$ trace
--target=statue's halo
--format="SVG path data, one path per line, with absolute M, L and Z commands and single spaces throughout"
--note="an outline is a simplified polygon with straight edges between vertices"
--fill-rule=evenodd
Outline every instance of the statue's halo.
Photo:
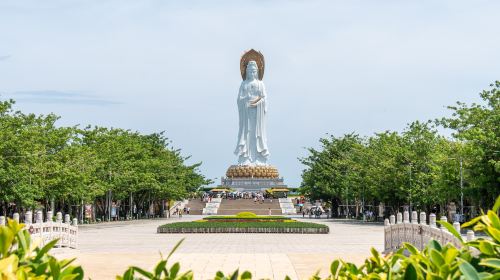
M 257 63 L 258 69 L 259 80 L 262 80 L 263 78 L 265 67 L 265 62 L 264 57 L 262 53 L 253 49 L 250 49 L 244 53 L 240 60 L 240 70 L 242 77 L 244 81 L 246 77 L 246 67 L 249 61 L 254 61 Z

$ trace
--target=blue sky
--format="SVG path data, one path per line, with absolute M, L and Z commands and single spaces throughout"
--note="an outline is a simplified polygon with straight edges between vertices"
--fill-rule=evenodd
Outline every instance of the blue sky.
M 385 130 L 402 130 L 410 121 L 431 119 L 449 114 L 446 107 L 456 101 L 477 102 L 479 92 L 500 77 L 500 1 L 267 1 L 100 1 L 4 1 L 0 1 L 0 97 L 17 99 L 16 108 L 29 112 L 42 113 L 54 112 L 62 117 L 60 125 L 88 124 L 126 128 L 146 133 L 162 131 L 194 161 L 203 161 L 202 171 L 210 178 L 220 177 L 237 159 L 232 153 L 236 144 L 237 128 L 236 94 L 240 83 L 239 59 L 244 50 L 252 48 L 262 51 L 266 58 L 265 82 L 269 98 L 268 131 L 271 164 L 276 165 L 290 186 L 299 186 L 302 167 L 296 158 L 306 155 L 304 147 L 317 146 L 318 139 L 328 133 L 340 135 L 354 131 L 364 136 Z

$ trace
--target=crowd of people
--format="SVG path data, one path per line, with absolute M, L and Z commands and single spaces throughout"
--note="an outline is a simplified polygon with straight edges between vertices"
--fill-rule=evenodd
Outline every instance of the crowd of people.
M 184 208 L 178 207 L 176 207 L 175 211 L 171 214 L 175 216 L 176 215 L 180 218 L 182 218 L 183 213 L 184 214 L 188 214 L 189 216 L 190 212 L 190 209 L 191 211 L 190 207 L 186 206 L 182 207 Z
M 206 192 L 201 195 L 201 201 L 205 202 L 211 202 L 213 198 L 219 198 L 231 200 L 246 199 L 252 199 L 255 204 L 261 204 L 265 203 L 266 199 L 271 203 L 273 202 L 273 197 L 271 194 L 264 192 Z M 311 206 L 305 207 L 306 201 L 305 197 L 302 196 L 291 199 L 297 209 L 297 213 L 300 213 L 304 217 L 308 216 L 310 218 L 320 218 L 326 216 L 327 218 L 331 216 L 330 209 L 324 209 L 321 205 L 322 203 L 317 202 L 315 206 Z
M 213 198 L 220 198 L 233 200 L 242 199 L 253 199 L 256 203 L 258 202 L 263 203 L 265 199 L 270 199 L 272 203 L 272 201 L 273 197 L 269 194 L 262 192 L 208 192 L 204 192 L 201 197 L 201 201 L 206 202 L 211 202 L 212 197 Z

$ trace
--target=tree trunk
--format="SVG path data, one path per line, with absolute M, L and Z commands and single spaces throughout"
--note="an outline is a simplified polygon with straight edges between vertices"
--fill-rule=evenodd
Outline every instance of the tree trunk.
M 81 200 L 80 215 L 80 224 L 83 224 L 84 216 L 84 204 L 83 200 Z
M 338 218 L 339 216 L 338 210 L 339 204 L 338 198 L 334 198 L 336 197 L 332 198 L 331 197 L 332 213 L 332 217 L 334 218 Z

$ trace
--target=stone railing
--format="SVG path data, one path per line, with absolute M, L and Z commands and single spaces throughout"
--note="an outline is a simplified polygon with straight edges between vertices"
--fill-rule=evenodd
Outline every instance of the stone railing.
M 420 212 L 420 223 L 418 220 L 418 215 L 416 211 L 412 211 L 411 220 L 410 222 L 409 212 L 405 210 L 404 214 L 398 213 L 397 216 L 391 215 L 389 219 L 385 219 L 384 224 L 384 244 L 385 252 L 390 252 L 401 248 L 404 242 L 409 243 L 421 250 L 427 245 L 430 240 L 435 240 L 444 245 L 445 244 L 450 243 L 457 247 L 461 247 L 460 241 L 454 236 L 443 226 L 438 227 L 436 221 L 436 214 L 429 214 L 429 224 L 426 223 L 427 219 L 427 216 L 425 212 Z M 474 232 L 470 230 L 467 233 L 466 240 L 474 240 Z M 460 233 L 460 224 L 454 221 L 453 226 Z M 441 217 L 441 221 L 447 221 L 447 217 Z
M 37 211 L 33 221 L 33 216 L 31 211 L 27 211 L 24 218 L 25 227 L 31 235 L 32 239 L 41 239 L 40 247 L 45 245 L 53 240 L 58 239 L 55 247 L 66 247 L 75 249 L 77 248 L 78 226 L 76 217 L 71 221 L 70 217 L 67 213 L 64 217 L 64 223 L 63 220 L 62 212 L 57 212 L 55 221 L 52 220 L 53 216 L 52 211 L 47 211 L 47 221 L 43 221 L 43 211 Z M 6 221 L 5 216 L 0 216 L 0 225 L 5 225 Z M 18 213 L 13 213 L 13 219 L 19 222 L 20 218 Z
M 179 210 L 184 208 L 188 203 L 189 201 L 187 199 L 180 201 L 175 201 L 173 205 L 174 206 L 171 206 L 169 210 L 171 216 L 172 215 L 179 209 Z
M 279 198 L 278 200 L 280 205 L 281 211 L 282 209 L 282 214 L 296 214 L 297 212 L 295 207 L 293 203 L 291 198 Z
M 212 198 L 210 202 L 207 202 L 205 206 L 202 211 L 203 216 L 204 215 L 208 215 L 217 214 L 219 208 L 222 201 L 222 199 L 220 198 Z

